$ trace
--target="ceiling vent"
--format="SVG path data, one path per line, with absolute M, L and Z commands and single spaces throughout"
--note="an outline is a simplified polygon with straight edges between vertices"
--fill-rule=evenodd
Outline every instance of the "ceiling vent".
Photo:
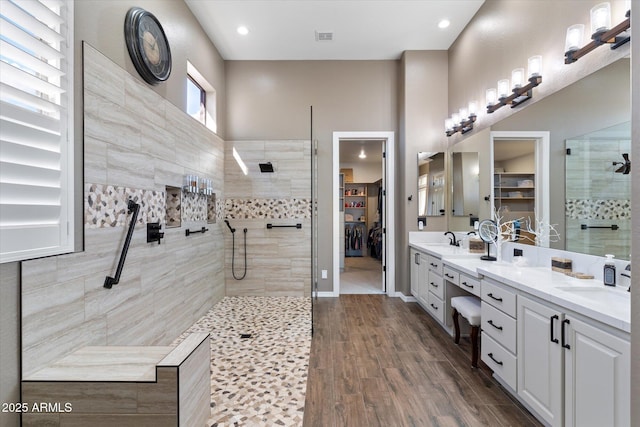
M 315 34 L 316 41 L 332 41 L 333 39 L 333 32 L 329 31 L 316 31 Z

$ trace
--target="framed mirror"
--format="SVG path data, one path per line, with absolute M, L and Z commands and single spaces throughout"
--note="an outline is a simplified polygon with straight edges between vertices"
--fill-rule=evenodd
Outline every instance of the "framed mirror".
M 451 153 L 451 189 L 452 211 L 452 216 L 478 217 L 479 213 L 480 194 L 479 175 L 479 156 L 478 152 L 454 152 Z
M 445 201 L 445 185 L 446 181 L 445 168 L 445 153 L 441 152 L 418 152 L 418 218 L 433 216 L 443 216 L 446 214 Z

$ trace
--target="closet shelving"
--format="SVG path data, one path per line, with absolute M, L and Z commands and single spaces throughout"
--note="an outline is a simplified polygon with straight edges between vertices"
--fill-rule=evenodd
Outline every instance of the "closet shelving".
M 367 238 L 367 183 L 345 183 L 341 195 L 342 203 L 344 210 L 344 222 L 345 232 L 344 234 L 345 256 L 364 256 L 366 252 Z
M 498 172 L 494 174 L 494 186 L 495 208 L 506 216 L 503 219 L 508 220 L 524 217 L 534 220 L 535 204 L 535 173 L 507 172 Z

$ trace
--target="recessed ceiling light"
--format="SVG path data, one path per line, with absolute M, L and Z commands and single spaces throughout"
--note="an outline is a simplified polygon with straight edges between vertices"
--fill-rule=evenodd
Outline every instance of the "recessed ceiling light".
M 239 26 L 237 29 L 238 34 L 243 35 L 247 35 L 249 33 L 249 29 L 245 26 Z
M 450 21 L 446 19 L 442 19 L 438 24 L 438 27 L 442 29 L 449 27 L 450 23 Z

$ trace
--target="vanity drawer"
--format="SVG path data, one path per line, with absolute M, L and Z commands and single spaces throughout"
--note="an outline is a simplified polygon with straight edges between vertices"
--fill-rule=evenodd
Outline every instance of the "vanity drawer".
M 429 268 L 432 272 L 433 271 L 439 275 L 442 276 L 443 271 L 443 267 L 442 260 L 432 256 L 428 257 Z
M 458 271 L 454 270 L 447 266 L 446 266 L 444 267 L 443 268 L 443 275 L 444 279 L 456 285 L 459 285 L 459 277 L 460 275 Z
M 429 292 L 427 304 L 426 308 L 431 314 L 434 317 L 441 323 L 444 323 L 444 301 L 431 292 Z
M 516 294 L 487 280 L 483 280 L 481 287 L 481 295 L 482 301 L 490 304 L 514 318 L 516 317 Z
M 481 336 L 482 341 L 481 350 L 481 360 L 485 363 L 493 370 L 495 375 L 499 376 L 502 380 L 514 390 L 517 390 L 517 358 L 495 341 L 483 330 Z
M 476 278 L 473 278 L 464 274 L 460 274 L 459 279 L 459 285 L 461 289 L 465 290 L 470 293 L 480 297 L 481 295 L 481 289 L 480 280 Z
M 515 354 L 516 352 L 516 333 L 517 329 L 516 324 L 516 320 L 495 308 L 489 304 L 483 302 L 481 305 L 481 327 L 483 332 L 489 335 L 505 348 Z
M 442 276 L 437 275 L 432 272 L 429 272 L 428 289 L 431 293 L 435 294 L 439 299 L 444 300 L 444 281 Z

